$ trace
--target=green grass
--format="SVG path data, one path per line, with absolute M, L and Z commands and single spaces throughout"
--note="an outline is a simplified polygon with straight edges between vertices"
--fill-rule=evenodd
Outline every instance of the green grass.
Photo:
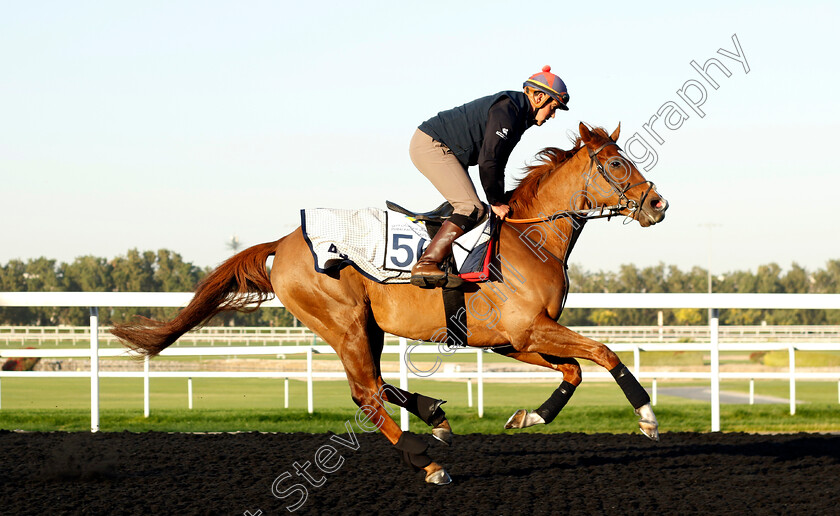
M 840 352 L 795 351 L 795 363 L 796 367 L 840 367 Z M 789 367 L 789 352 L 785 350 L 778 350 L 766 353 L 763 357 L 763 363 L 768 366 L 775 367 Z
M 697 351 L 643 351 L 640 355 L 641 367 L 660 367 L 667 366 L 678 367 L 707 366 L 711 363 L 708 359 L 709 352 Z M 171 356 L 156 357 L 155 361 L 168 361 L 183 362 L 227 359 L 235 356 L 239 359 L 284 360 L 306 361 L 306 353 L 285 354 L 280 359 L 275 352 L 264 355 L 233 355 Z M 434 354 L 411 354 L 412 360 L 417 363 L 434 363 L 437 358 L 444 363 L 476 364 L 475 349 L 457 351 L 453 354 L 446 353 Z M 748 359 L 743 359 L 745 352 L 722 352 L 720 356 L 722 364 L 731 363 L 751 363 Z M 487 364 L 506 363 L 513 363 L 512 359 L 495 353 L 483 353 L 483 362 Z M 46 342 L 40 349 L 66 348 L 79 349 L 88 347 L 86 342 L 74 347 L 67 344 L 61 346 Z M 621 361 L 630 366 L 634 365 L 634 356 L 632 352 L 618 352 Z M 769 366 L 787 367 L 787 350 L 767 354 L 779 353 L 782 357 L 779 363 L 768 363 Z M 324 353 L 315 355 L 314 360 L 338 361 L 338 355 Z M 797 352 L 797 364 L 800 356 L 806 357 L 802 367 L 810 366 L 807 357 L 822 354 L 813 352 Z M 222 349 L 228 347 L 226 343 L 220 342 L 214 343 L 204 342 L 197 345 L 201 347 L 211 347 Z M 397 355 L 389 353 L 382 356 L 382 363 L 398 363 Z M 232 346 L 245 346 L 256 349 L 263 347 L 258 343 L 234 342 Z M 833 355 L 828 353 L 831 366 L 840 365 L 840 352 Z M 189 344 L 173 345 L 170 350 L 189 349 L 195 347 Z M 25 346 L 19 343 L 0 347 L 4 349 L 19 349 Z M 107 357 L 107 360 L 134 360 L 129 356 Z M 284 343 L 285 346 L 307 346 L 312 342 Z M 107 348 L 121 348 L 117 344 L 100 347 Z M 584 365 L 592 365 L 589 361 L 581 360 Z M 319 340 L 316 345 L 326 345 Z
M 345 421 L 354 421 L 355 409 L 324 409 L 309 415 L 305 409 L 277 409 L 272 411 L 253 409 L 211 409 L 207 410 L 163 409 L 153 410 L 149 418 L 143 418 L 142 411 L 110 409 L 100 412 L 100 430 L 108 431 L 232 432 L 236 431 L 342 433 Z M 505 431 L 502 425 L 519 406 L 503 407 L 496 406 L 486 409 L 482 419 L 475 412 L 450 409 L 447 413 L 450 423 L 457 434 L 539 433 L 581 432 L 586 433 L 637 433 L 636 418 L 629 407 L 567 407 L 551 425 L 539 425 L 525 430 Z M 721 413 L 723 431 L 768 432 L 840 432 L 837 406 L 820 404 L 798 407 L 796 416 L 790 416 L 784 405 L 723 405 Z M 34 431 L 87 431 L 90 424 L 90 412 L 81 409 L 31 410 L 2 409 L 0 428 Z M 710 432 L 710 412 L 708 406 L 675 404 L 655 408 L 663 432 L 689 431 Z M 430 429 L 411 415 L 411 431 L 425 434 Z
M 306 383 L 290 379 L 290 409 L 283 408 L 283 381 L 267 379 L 193 379 L 194 410 L 187 410 L 187 379 L 152 378 L 151 383 L 151 417 L 143 418 L 142 379 L 102 378 L 100 399 L 100 426 L 103 431 L 209 431 L 342 432 L 344 422 L 353 418 L 357 408 L 350 399 L 348 385 L 343 381 L 324 381 L 314 383 L 315 414 L 306 412 Z M 0 412 L 0 429 L 85 431 L 90 425 L 89 380 L 82 378 L 3 378 L 2 383 L 2 408 Z M 410 390 L 449 400 L 444 407 L 456 433 L 505 433 L 503 426 L 508 417 L 519 408 L 535 408 L 550 395 L 556 385 L 545 383 L 485 383 L 485 411 L 483 419 L 477 416 L 477 388 L 473 383 L 474 407 L 468 407 L 466 383 L 423 380 L 411 380 Z M 790 417 L 788 405 L 722 405 L 721 412 L 722 430 L 758 432 L 840 431 L 840 407 L 837 403 L 837 383 L 801 381 L 797 383 L 797 399 L 807 403 L 798 406 L 796 415 Z M 625 433 L 637 431 L 636 419 L 618 387 L 610 382 L 591 382 L 582 384 L 569 404 L 552 424 L 518 431 L 544 433 L 569 432 L 598 432 Z M 706 403 L 659 394 L 656 410 L 663 431 L 710 431 L 710 406 Z M 788 383 L 780 381 L 757 381 L 755 394 L 788 397 Z M 748 381 L 723 382 L 721 390 L 748 393 Z M 426 426 L 412 416 L 411 430 L 427 433 Z M 686 382 L 674 383 L 659 381 L 659 387 L 708 384 Z
M 704 356 L 709 354 L 707 352 L 695 351 L 651 351 L 640 353 L 640 363 L 642 368 L 648 367 L 674 366 L 672 367 L 700 366 L 704 366 Z M 622 362 L 632 367 L 634 363 L 634 357 L 632 352 L 619 352 L 618 355 Z

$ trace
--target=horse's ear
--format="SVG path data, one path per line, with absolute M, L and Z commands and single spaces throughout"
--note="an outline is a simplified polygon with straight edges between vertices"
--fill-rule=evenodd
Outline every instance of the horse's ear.
M 617 142 L 619 137 L 620 129 L 620 121 L 617 127 L 610 136 L 610 138 L 614 141 L 612 142 Z
M 579 130 L 582 141 L 586 144 L 590 142 L 592 138 L 590 131 L 586 125 L 582 121 L 579 124 Z

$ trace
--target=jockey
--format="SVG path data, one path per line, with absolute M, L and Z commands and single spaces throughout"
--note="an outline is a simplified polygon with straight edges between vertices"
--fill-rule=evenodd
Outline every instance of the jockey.
M 411 284 L 424 288 L 455 287 L 462 283 L 461 278 L 441 272 L 440 265 L 451 253 L 451 245 L 459 237 L 474 227 L 485 215 L 485 206 L 479 199 L 466 168 L 478 164 L 481 183 L 492 212 L 503 221 L 510 212 L 504 188 L 504 170 L 510 154 L 526 129 L 534 125 L 541 126 L 550 118 L 554 118 L 556 109 L 568 110 L 569 95 L 562 79 L 551 72 L 551 66 L 544 66 L 540 72 L 531 76 L 523 85 L 523 92 L 503 91 L 439 113 L 421 124 L 412 137 L 409 152 L 413 163 L 431 182 L 453 207 L 453 214 L 443 224 L 411 271 Z

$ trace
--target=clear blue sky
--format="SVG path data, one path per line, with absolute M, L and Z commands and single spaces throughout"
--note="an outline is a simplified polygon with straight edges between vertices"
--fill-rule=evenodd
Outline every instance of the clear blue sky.
M 5 3 L 0 18 L 0 231 L 0 262 L 45 256 L 68 262 L 81 255 L 112 257 L 133 249 L 169 248 L 200 265 L 216 265 L 230 253 L 224 243 L 235 233 L 246 246 L 275 239 L 299 225 L 299 208 L 383 206 L 386 198 L 419 209 L 435 207 L 442 199 L 411 164 L 406 148 L 416 125 L 439 111 L 503 89 L 520 89 L 523 80 L 548 63 L 568 84 L 571 110 L 526 133 L 510 160 L 507 178 L 519 177 L 523 165 L 544 146 L 569 146 L 568 135 L 582 120 L 611 130 L 621 121 L 623 145 L 636 131 L 646 136 L 642 126 L 667 101 L 682 102 L 676 92 L 687 80 L 700 78 L 688 63 L 716 57 L 731 71 L 729 78 L 712 69 L 720 89 L 708 88 L 702 118 L 692 111 L 678 130 L 659 129 L 666 142 L 654 145 L 659 162 L 647 175 L 672 204 L 665 222 L 650 229 L 601 220 L 588 225 L 571 260 L 590 270 L 613 270 L 623 263 L 707 266 L 710 232 L 714 273 L 751 268 L 772 261 L 815 268 L 840 255 L 836 221 L 840 179 L 832 154 L 840 134 L 836 52 L 840 47 L 838 2 L 745 2 L 663 3 L 590 2 L 585 5 L 499 2 L 32 2 Z M 750 69 L 716 52 L 721 48 L 735 52 L 732 35 L 736 33 Z

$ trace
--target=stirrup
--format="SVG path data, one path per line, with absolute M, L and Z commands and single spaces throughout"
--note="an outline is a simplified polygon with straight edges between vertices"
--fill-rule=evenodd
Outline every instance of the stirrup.
M 415 286 L 425 289 L 444 288 L 456 288 L 461 286 L 465 282 L 459 276 L 441 272 L 441 275 L 412 275 L 410 279 L 410 283 Z

